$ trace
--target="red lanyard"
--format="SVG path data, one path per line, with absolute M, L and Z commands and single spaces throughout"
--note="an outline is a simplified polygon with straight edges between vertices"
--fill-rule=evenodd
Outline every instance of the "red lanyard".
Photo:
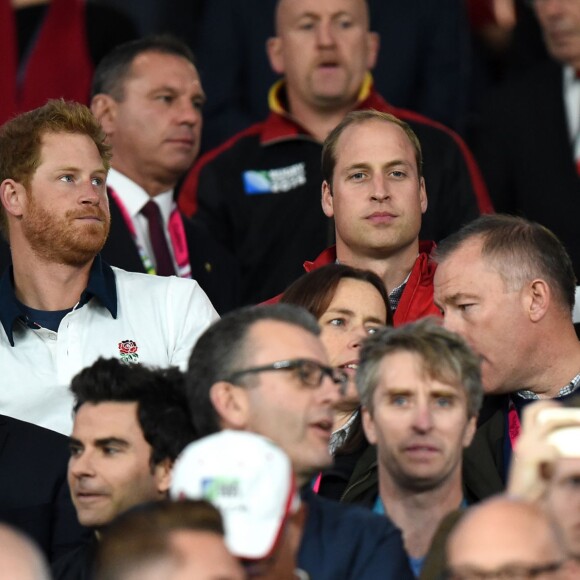
M 313 483 L 312 488 L 313 492 L 317 494 L 319 491 L 321 483 L 322 476 L 322 472 L 319 472 L 319 473 Z
M 513 450 L 520 433 L 521 429 L 521 425 L 517 410 L 511 398 L 509 402 L 508 417 L 508 428 L 511 446 Z
M 178 269 L 178 275 L 183 278 L 191 278 L 192 276 L 187 243 L 182 217 L 174 202 L 168 224 L 169 235 L 175 259 Z M 109 191 L 114 200 L 117 204 L 128 229 L 132 236 L 146 272 L 155 275 L 156 273 L 150 258 L 141 244 L 138 239 L 133 221 L 122 202 L 118 194 L 109 186 Z

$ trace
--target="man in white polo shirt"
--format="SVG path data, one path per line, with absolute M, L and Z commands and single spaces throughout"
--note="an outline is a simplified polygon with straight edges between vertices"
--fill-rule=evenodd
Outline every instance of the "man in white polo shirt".
M 185 367 L 191 349 L 198 337 L 218 316 L 204 292 L 195 281 L 174 277 L 164 278 L 132 273 L 108 266 L 98 255 L 107 237 L 110 219 L 105 183 L 111 155 L 102 130 L 88 109 L 80 104 L 50 101 L 44 106 L 16 117 L 0 129 L 0 228 L 10 244 L 13 265 L 0 280 L 0 412 L 68 434 L 72 425 L 72 399 L 67 387 L 73 376 L 100 356 L 117 358 L 129 363 L 145 363 L 162 367 L 173 365 Z

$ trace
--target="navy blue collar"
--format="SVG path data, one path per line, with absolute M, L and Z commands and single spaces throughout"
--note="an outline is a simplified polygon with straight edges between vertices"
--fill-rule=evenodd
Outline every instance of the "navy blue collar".
M 117 319 L 117 295 L 115 278 L 112 268 L 97 255 L 93 261 L 89 275 L 88 283 L 80 298 L 78 308 L 88 303 L 91 298 L 95 297 L 110 313 L 113 318 Z M 17 320 L 28 322 L 15 296 L 12 265 L 4 273 L 0 279 L 0 322 L 12 346 L 14 346 L 13 328 Z

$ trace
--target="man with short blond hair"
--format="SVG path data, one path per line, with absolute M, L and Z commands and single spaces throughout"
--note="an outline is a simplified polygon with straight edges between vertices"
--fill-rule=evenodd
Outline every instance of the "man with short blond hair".
M 434 246 L 433 242 L 419 240 L 422 217 L 427 210 L 428 198 L 423 170 L 423 160 L 421 146 L 415 133 L 407 123 L 387 113 L 372 111 L 351 111 L 331 132 L 324 143 L 322 157 L 323 182 L 322 187 L 322 207 L 326 216 L 334 219 L 336 244 L 328 248 L 312 262 L 305 262 L 306 271 L 310 271 L 335 261 L 359 268 L 371 270 L 381 277 L 389 292 L 389 300 L 396 325 L 439 313 L 434 305 L 432 280 L 435 268 L 430 258 Z
M 363 427 L 368 440 L 377 449 L 367 452 L 366 470 L 362 469 L 362 458 L 356 469 L 358 476 L 350 481 L 342 501 L 363 503 L 379 514 L 387 514 L 401 530 L 411 567 L 418 578 L 435 532 L 444 518 L 467 503 L 467 498 L 462 487 L 462 453 L 472 440 L 483 395 L 479 360 L 459 336 L 444 329 L 434 320 L 425 319 L 399 328 L 385 328 L 368 338 L 362 348 L 356 383 L 361 397 Z

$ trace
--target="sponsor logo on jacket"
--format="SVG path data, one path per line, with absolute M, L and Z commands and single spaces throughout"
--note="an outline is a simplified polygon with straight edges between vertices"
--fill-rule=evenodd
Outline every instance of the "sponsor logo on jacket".
M 286 192 L 306 184 L 306 177 L 305 164 L 301 162 L 287 167 L 265 170 L 249 170 L 242 173 L 245 192 L 248 195 L 254 195 Z

